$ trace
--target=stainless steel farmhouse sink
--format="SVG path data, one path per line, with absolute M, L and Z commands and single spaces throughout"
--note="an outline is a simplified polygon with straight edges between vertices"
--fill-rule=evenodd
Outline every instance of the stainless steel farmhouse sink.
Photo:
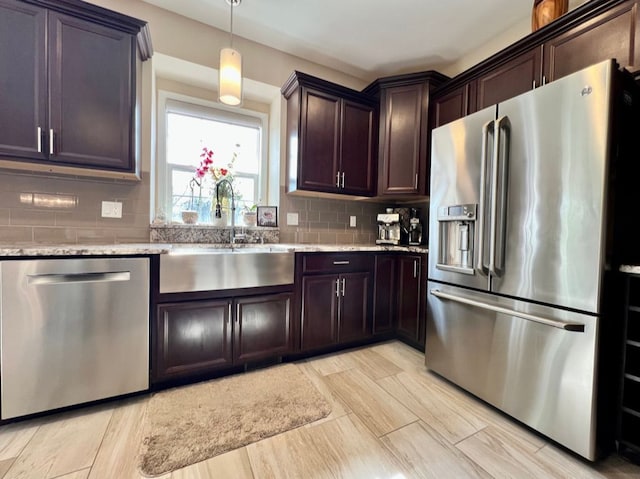
M 292 284 L 294 276 L 294 252 L 276 245 L 236 246 L 220 248 L 183 246 L 177 247 L 171 252 L 160 256 L 160 282 L 159 289 L 161 294 L 170 293 L 249 288 Z

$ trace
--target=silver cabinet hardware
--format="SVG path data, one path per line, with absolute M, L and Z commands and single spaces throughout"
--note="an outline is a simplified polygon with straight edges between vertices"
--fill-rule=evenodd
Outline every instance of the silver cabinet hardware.
M 418 190 L 418 179 L 419 181 L 418 173 L 416 173 L 415 176 L 414 185 L 414 189 Z
M 346 279 L 344 278 L 342 278 L 342 291 L 341 291 L 343 298 L 345 295 L 346 283 Z
M 49 131 L 49 154 L 52 155 L 54 154 L 54 131 L 55 130 L 51 129 Z
M 348 260 L 336 260 L 338 261 L 333 261 L 333 265 L 349 265 L 350 263 L 350 261 Z
M 344 188 L 345 186 L 345 174 L 343 171 L 341 174 L 341 188 Z
M 336 279 L 336 297 L 340 298 L 340 279 Z
M 37 129 L 37 152 L 40 153 L 42 152 L 42 131 L 41 127 L 38 126 Z
M 101 282 L 128 281 L 130 280 L 130 271 L 122 271 L 120 272 L 102 272 L 80 273 L 54 274 L 44 274 L 28 275 L 27 283 L 33 285 L 61 284 L 66 283 L 78 283 Z

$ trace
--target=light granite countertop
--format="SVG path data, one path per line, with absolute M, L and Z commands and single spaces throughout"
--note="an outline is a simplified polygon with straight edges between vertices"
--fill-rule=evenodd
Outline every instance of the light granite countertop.
M 428 253 L 428 248 L 424 246 L 361 245 L 299 244 L 284 244 L 280 243 L 256 244 L 200 243 L 136 243 L 134 244 L 87 245 L 76 244 L 54 245 L 0 245 L 0 257 L 14 257 L 18 256 L 27 257 L 57 256 L 142 255 L 164 254 L 189 249 L 243 249 L 247 248 L 271 251 L 312 252 L 385 252 Z

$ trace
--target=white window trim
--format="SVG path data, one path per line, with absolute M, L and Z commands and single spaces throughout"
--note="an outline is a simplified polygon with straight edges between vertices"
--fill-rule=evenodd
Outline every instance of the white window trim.
M 157 180 L 156 211 L 159 207 L 164 211 L 166 220 L 170 223 L 172 212 L 172 202 L 168 195 L 170 177 L 167 166 L 167 147 L 166 143 L 167 133 L 167 109 L 170 105 L 172 111 L 188 113 L 199 112 L 205 117 L 226 118 L 232 119 L 236 123 L 243 123 L 249 126 L 260 125 L 262 129 L 261 142 L 261 154 L 262 158 L 260 172 L 260 180 L 258 184 L 258 198 L 264 200 L 269 199 L 268 184 L 269 118 L 268 114 L 244 108 L 229 107 L 222 104 L 165 90 L 158 90 L 157 157 Z M 252 117 L 256 121 L 247 121 L 246 117 Z M 216 114 L 212 115 L 210 110 L 215 110 Z

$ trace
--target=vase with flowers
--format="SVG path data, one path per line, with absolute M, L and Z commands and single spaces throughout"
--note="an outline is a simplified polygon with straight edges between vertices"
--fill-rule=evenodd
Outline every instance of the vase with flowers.
M 232 200 L 234 175 L 233 172 L 234 166 L 237 156 L 237 151 L 233 152 L 231 160 L 227 163 L 223 165 L 216 162 L 214 158 L 214 151 L 204 146 L 200 155 L 200 164 L 196 169 L 192 181 L 201 188 L 205 182 L 213 183 L 210 188 L 212 197 L 211 206 L 211 217 L 214 224 L 224 226 L 231 210 L 230 206 Z M 222 208 L 223 218 L 217 220 L 214 215 L 214 210 L 216 203 L 216 192 Z

